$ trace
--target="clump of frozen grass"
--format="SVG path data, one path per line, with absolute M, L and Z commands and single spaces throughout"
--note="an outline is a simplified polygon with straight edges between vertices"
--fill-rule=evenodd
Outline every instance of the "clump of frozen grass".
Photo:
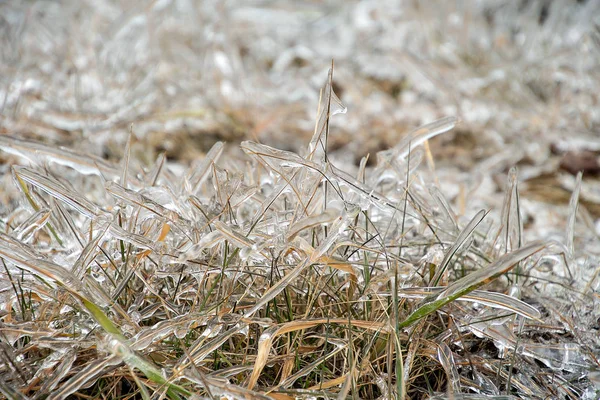
M 470 399 L 524 397 L 594 397 L 598 388 L 592 368 L 597 367 L 598 339 L 584 332 L 582 324 L 599 318 L 591 282 L 583 287 L 573 276 L 582 263 L 573 246 L 578 189 L 573 196 L 565 246 L 555 242 L 528 241 L 523 235 L 517 172 L 511 169 L 499 226 L 490 222 L 486 210 L 478 211 L 467 224 L 460 223 L 445 195 L 422 174 L 421 162 L 429 156 L 426 140 L 453 129 L 458 120 L 449 117 L 411 131 L 395 148 L 378 153 L 376 168 L 367 171 L 365 158 L 354 176 L 332 165 L 326 150 L 330 117 L 346 111 L 332 89 L 331 71 L 322 98 L 313 138 L 301 155 L 248 141 L 240 145 L 250 160 L 223 159 L 224 144 L 218 143 L 185 174 L 175 175 L 161 155 L 149 169 L 137 171 L 130 169 L 131 136 L 120 167 L 84 154 L 8 137 L 0 137 L 0 147 L 27 162 L 11 168 L 21 199 L 3 218 L 4 233 L 0 234 L 2 290 L 0 391 L 8 398 L 228 398 L 439 398 Z M 539 289 L 547 285 L 557 288 L 553 302 Z

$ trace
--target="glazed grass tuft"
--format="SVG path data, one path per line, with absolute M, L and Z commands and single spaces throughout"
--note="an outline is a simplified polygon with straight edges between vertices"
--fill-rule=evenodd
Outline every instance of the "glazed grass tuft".
M 496 224 L 483 209 L 468 219 L 458 217 L 421 162 L 431 156 L 427 141 L 454 128 L 458 121 L 450 116 L 413 130 L 396 147 L 378 153 L 376 166 L 368 169 L 366 157 L 352 174 L 334 165 L 328 154 L 329 120 L 347 110 L 332 90 L 332 70 L 323 89 L 313 138 L 299 154 L 248 141 L 240 144 L 248 159 L 222 158 L 226 146 L 219 142 L 184 175 L 171 172 L 163 155 L 149 169 L 131 170 L 131 134 L 120 166 L 75 151 L 3 136 L 0 147 L 26 161 L 11 170 L 22 201 L 4 216 L 0 245 L 2 288 L 0 392 L 9 399 L 116 398 L 202 398 L 291 399 L 295 398 L 438 399 L 578 398 L 595 389 L 588 372 L 598 367 L 597 347 L 581 334 L 575 310 L 596 300 L 592 290 L 565 289 L 572 303 L 568 310 L 546 301 L 536 271 L 546 267 L 572 272 L 577 257 L 573 239 L 580 186 L 573 193 L 565 245 L 552 241 L 529 241 L 524 237 L 516 168 L 509 173 L 504 204 Z M 569 289 L 569 276 L 556 276 L 550 284 Z

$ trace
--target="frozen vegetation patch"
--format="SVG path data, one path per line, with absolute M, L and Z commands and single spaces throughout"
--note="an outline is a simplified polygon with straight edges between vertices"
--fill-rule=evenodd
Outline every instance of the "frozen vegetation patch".
M 596 399 L 600 397 L 600 310 L 598 299 L 600 264 L 600 66 L 600 1 L 420 1 L 383 0 L 300 2 L 159 0 L 144 5 L 127 0 L 53 1 L 0 1 L 0 396 L 12 399 L 109 398 L 362 399 Z M 332 58 L 336 61 L 335 82 L 327 70 Z
M 508 174 L 502 210 L 496 210 L 496 223 L 488 210 L 477 211 L 470 220 L 459 219 L 437 183 L 427 178 L 433 168 L 427 140 L 454 129 L 458 121 L 451 116 L 411 131 L 395 147 L 378 153 L 375 167 L 369 168 L 365 157 L 354 174 L 336 167 L 327 155 L 330 118 L 347 110 L 332 90 L 332 71 L 323 90 L 313 137 L 299 154 L 251 141 L 241 142 L 246 159 L 223 156 L 225 146 L 220 141 L 185 171 L 173 172 L 163 154 L 148 168 L 132 168 L 131 149 L 136 136 L 131 134 L 119 166 L 78 151 L 5 136 L 0 140 L 0 148 L 13 155 L 11 172 L 17 200 L 5 206 L 0 237 L 2 360 L 0 390 L 8 399 L 85 397 L 180 398 L 446 398 L 471 399 L 525 397 L 596 398 L 598 340 L 597 255 L 581 252 L 575 244 L 581 173 L 571 197 L 566 231 L 560 240 L 532 241 L 524 235 L 517 169 Z

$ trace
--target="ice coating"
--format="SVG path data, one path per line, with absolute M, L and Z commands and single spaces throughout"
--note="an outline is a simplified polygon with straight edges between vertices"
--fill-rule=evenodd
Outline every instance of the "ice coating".
M 595 193 L 583 177 L 560 178 L 572 192 L 566 226 L 551 234 L 566 244 L 552 247 L 525 235 L 534 213 L 520 196 L 521 180 L 545 171 L 540 156 L 532 146 L 488 154 L 486 149 L 474 148 L 482 167 L 470 176 L 449 176 L 435 169 L 435 137 L 456 127 L 459 117 L 418 116 L 421 121 L 390 133 L 392 149 L 380 151 L 375 168 L 363 157 L 357 169 L 332 152 L 347 132 L 336 132 L 346 109 L 335 92 L 331 70 L 323 89 L 314 132 L 297 153 L 293 145 L 273 146 L 261 134 L 277 116 L 279 108 L 260 109 L 261 119 L 238 150 L 219 141 L 202 144 L 201 157 L 174 159 L 152 153 L 140 165 L 146 132 L 128 134 L 120 167 L 76 151 L 10 138 L 0 138 L 0 148 L 28 159 L 29 165 L 12 167 L 19 202 L 7 202 L 0 238 L 1 286 L 0 332 L 8 347 L 0 356 L 2 378 L 25 392 L 47 376 L 41 390 L 58 399 L 118 379 L 128 382 L 121 387 L 161 389 L 166 397 L 194 398 L 178 390 L 195 390 L 194 396 L 265 397 L 262 393 L 301 398 L 346 397 L 392 399 L 406 391 L 416 398 L 423 396 L 423 367 L 431 371 L 427 396 L 434 398 L 507 398 L 502 393 L 535 398 L 550 392 L 562 397 L 593 392 L 595 356 L 600 345 L 594 332 L 582 328 L 598 324 L 598 257 L 580 250 L 593 248 L 597 235 L 592 218 L 578 202 Z M 223 49 L 222 29 L 208 26 L 216 51 L 205 59 L 219 71 L 222 92 L 235 97 L 236 54 Z M 169 125 L 194 135 L 209 132 L 210 111 L 196 109 L 179 113 L 203 117 Z M 506 181 L 504 202 L 497 189 L 488 200 L 502 206 L 492 209 L 474 194 L 478 188 L 496 189 L 495 183 Z M 475 140 L 471 124 L 438 139 L 443 147 L 460 139 Z M 140 28 L 148 19 L 125 17 L 117 36 Z M 245 119 L 233 108 L 227 118 L 228 130 L 236 131 Z M 46 121 L 71 129 L 82 125 L 49 117 Z M 20 367 L 39 359 L 39 374 Z M 480 134 L 492 142 L 500 139 L 491 128 Z M 412 89 L 403 87 L 402 102 L 415 98 Z M 306 51 L 294 47 L 278 61 Z M 141 77 L 141 86 L 163 80 Z M 454 114 L 455 109 L 443 108 L 434 115 Z M 342 81 L 353 107 L 352 88 Z M 165 140 L 163 151 L 178 156 Z M 303 88 L 292 87 L 293 96 L 302 96 Z M 444 163 L 464 161 L 460 153 Z M 149 9 L 168 7 L 169 2 L 159 2 Z M 121 116 L 136 108 L 133 103 L 123 109 Z M 473 119 L 469 106 L 461 119 Z M 400 119 L 403 107 L 389 117 Z M 193 52 L 182 52 L 181 57 L 197 57 Z M 518 161 L 522 172 L 510 169 Z
M 25 167 L 14 167 L 13 172 L 16 177 L 34 186 L 39 188 L 54 197 L 69 205 L 88 218 L 98 217 L 102 213 L 99 207 L 80 194 L 72 191 L 67 188 L 59 182 L 47 176 L 45 176 Z
M 327 145 L 329 130 L 329 125 L 330 117 L 340 113 L 345 114 L 347 110 L 333 90 L 333 66 L 329 69 L 327 81 L 321 92 L 321 103 L 314 134 L 309 143 L 307 159 L 315 162 L 321 164 L 326 161 Z
M 35 163 L 39 163 L 47 160 L 58 164 L 67 166 L 72 168 L 78 172 L 86 175 L 93 174 L 95 175 L 104 174 L 109 177 L 119 177 L 118 169 L 108 163 L 102 158 L 91 155 L 85 155 L 63 148 L 59 148 L 32 141 L 23 140 L 18 138 L 0 135 L 0 148 L 4 151 L 24 157 Z
M 216 142 L 206 155 L 202 161 L 202 162 L 197 165 L 192 166 L 185 178 L 185 189 L 189 194 L 196 195 L 200 189 L 205 179 L 207 178 L 210 166 L 218 160 L 222 153 L 224 148 L 224 142 Z
M 255 334 L 253 326 L 260 325 L 259 347 L 273 346 L 281 335 L 281 328 L 264 315 L 282 317 L 295 305 L 286 301 L 289 296 L 313 297 L 312 287 L 320 287 L 322 276 L 337 285 L 335 293 L 321 294 L 311 301 L 318 305 L 327 296 L 353 296 L 353 314 L 386 303 L 395 296 L 417 310 L 404 316 L 399 326 L 410 328 L 435 313 L 444 316 L 449 306 L 456 310 L 461 333 L 493 340 L 500 357 L 524 357 L 538 360 L 548 368 L 578 372 L 590 362 L 577 342 L 560 346 L 540 345 L 522 336 L 526 319 L 537 325 L 544 317 L 539 306 L 528 304 L 529 295 L 523 279 L 507 288 L 509 295 L 479 288 L 520 265 L 519 276 L 542 274 L 547 266 L 562 268 L 566 280 L 570 269 L 558 253 L 569 248 L 557 245 L 551 252 L 545 243 L 535 242 L 518 247 L 521 234 L 516 171 L 511 171 L 501 219 L 507 227 L 500 235 L 508 253 L 499 258 L 494 233 L 483 209 L 467 220 L 458 218 L 439 187 L 427 188 L 417 159 L 392 159 L 385 179 L 373 177 L 363 161 L 357 175 L 345 172 L 331 161 L 316 162 L 297 154 L 246 141 L 242 148 L 262 169 L 263 176 L 247 176 L 231 167 L 217 166 L 220 145 L 207 158 L 207 171 L 187 174 L 197 187 L 182 178 L 179 189 L 172 178 L 165 186 L 157 182 L 158 172 L 151 173 L 154 186 L 133 190 L 111 181 L 104 182 L 106 192 L 118 205 L 106 212 L 70 187 L 47 175 L 25 168 L 15 168 L 15 176 L 40 192 L 28 192 L 41 206 L 2 239 L 2 258 L 10 263 L 9 272 L 23 271 L 45 277 L 56 288 L 66 288 L 78 302 L 88 302 L 88 316 L 77 324 L 77 332 L 93 333 L 94 304 L 120 323 L 121 333 L 106 342 L 108 353 L 160 381 L 163 377 L 143 355 L 164 349 L 165 343 L 193 339 L 171 370 L 176 374 L 188 375 L 191 363 L 204 362 L 221 347 Z M 500 396 L 486 366 L 471 377 L 456 367 L 461 360 L 449 333 L 438 336 L 439 346 L 430 348 L 457 397 L 464 383 L 483 395 Z M 68 223 L 56 225 L 57 235 L 66 237 L 69 229 L 77 231 L 81 246 L 72 247 L 67 258 L 34 247 L 36 236 L 47 228 L 55 211 Z M 314 368 L 348 352 L 348 338 L 325 335 L 328 351 L 282 379 L 279 388 L 289 388 L 309 376 Z M 52 390 L 74 362 L 55 351 L 55 359 L 48 359 L 48 369 L 55 371 L 45 390 Z M 530 384 L 524 374 L 500 374 L 520 392 L 529 395 L 544 390 Z M 352 320 L 353 329 L 389 329 L 386 321 Z M 407 353 L 405 378 L 411 377 L 410 362 L 419 356 L 419 344 L 411 344 Z M 261 352 L 263 367 L 253 369 L 251 385 L 258 384 L 261 371 L 270 361 L 269 351 Z M 117 302 L 135 289 L 140 292 L 124 307 Z M 68 258 L 74 264 L 65 268 L 56 263 Z M 64 306 L 61 315 L 72 313 L 72 306 Z M 389 291 L 398 277 L 398 293 Z M 296 321 L 299 327 L 316 322 Z M 531 257 L 542 251 L 548 251 L 538 259 Z M 14 344 L 23 335 L 10 336 Z M 93 380 L 92 370 L 82 378 Z M 62 210 L 64 203 L 76 212 Z M 327 201 L 321 196 L 327 186 Z
M 13 232 L 13 236 L 18 240 L 26 242 L 30 237 L 45 226 L 49 219 L 51 213 L 49 209 L 44 208 L 36 212 L 32 215 L 26 220 L 21 223 Z

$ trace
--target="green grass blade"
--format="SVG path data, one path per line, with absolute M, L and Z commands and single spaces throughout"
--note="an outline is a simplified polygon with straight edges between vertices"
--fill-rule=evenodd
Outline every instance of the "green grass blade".
M 406 319 L 399 324 L 401 328 L 410 326 L 417 321 L 433 313 L 442 307 L 469 293 L 512 269 L 517 263 L 541 250 L 548 245 L 544 242 L 535 242 L 510 253 L 505 255 L 484 269 L 474 272 L 455 282 L 440 294 L 435 296 L 431 296 L 425 299 L 423 304 Z

